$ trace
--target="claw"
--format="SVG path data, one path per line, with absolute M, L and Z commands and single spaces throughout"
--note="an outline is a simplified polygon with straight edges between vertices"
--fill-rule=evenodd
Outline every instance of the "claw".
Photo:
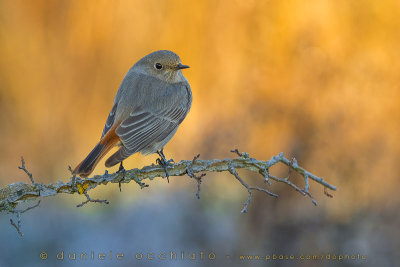
M 173 159 L 166 160 L 165 156 L 163 152 L 163 149 L 159 150 L 161 151 L 157 151 L 157 154 L 161 157 L 157 159 L 156 162 L 157 163 L 163 167 L 165 172 L 168 183 L 169 183 L 169 177 L 168 168 L 167 170 L 168 165 L 171 165 L 171 161 L 173 163 L 175 163 Z
M 121 193 L 121 180 L 122 182 L 125 178 L 126 171 L 124 167 L 123 166 L 123 162 L 121 161 L 119 168 L 119 170 L 115 173 L 119 173 L 121 172 L 123 173 L 123 177 L 119 180 L 119 189 Z

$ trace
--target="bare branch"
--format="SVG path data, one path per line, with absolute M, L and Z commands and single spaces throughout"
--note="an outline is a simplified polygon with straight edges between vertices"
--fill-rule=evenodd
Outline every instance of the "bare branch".
M 40 199 L 38 202 L 38 203 L 33 206 L 27 208 L 23 210 L 13 210 L 9 212 L 17 214 L 17 225 L 11 218 L 10 221 L 11 225 L 14 226 L 20 236 L 23 237 L 23 234 L 21 230 L 21 214 L 34 208 L 38 207 L 40 203 Z
M 28 176 L 30 179 L 32 184 L 34 184 L 35 183 L 33 177 L 32 173 L 31 173 L 27 170 L 25 166 L 25 162 L 23 157 L 21 157 L 21 166 L 18 166 L 18 169 L 20 169 L 24 171 Z
M 278 197 L 278 195 L 271 192 L 266 189 L 258 187 L 250 186 L 246 183 L 244 181 L 238 174 L 235 169 L 233 165 L 231 164 L 228 169 L 231 174 L 246 188 L 249 194 L 248 199 L 244 204 L 244 208 L 241 211 L 242 213 L 246 213 L 247 212 L 247 208 L 251 201 L 252 197 L 252 190 L 256 190 L 259 191 L 264 192 L 276 198 Z
M 18 213 L 17 215 L 18 221 L 16 225 L 15 223 L 11 218 L 10 221 L 11 225 L 14 226 L 20 236 L 22 237 L 24 236 L 20 229 L 20 225 L 21 223 L 20 218 L 20 214 Z
M 38 203 L 34 205 L 23 210 L 17 211 L 17 212 L 21 213 L 21 214 L 26 212 L 39 206 L 41 201 L 40 200 L 37 202 Z
M 96 199 L 92 199 L 85 190 L 85 191 L 82 193 L 86 196 L 87 200 L 82 202 L 82 203 L 77 205 L 77 207 L 81 207 L 90 202 L 98 203 L 102 203 L 109 204 L 109 203 L 106 199 L 102 200 Z
M 200 156 L 200 154 L 196 155 L 190 163 L 191 164 L 187 164 L 186 172 L 190 178 L 196 179 L 197 183 L 197 190 L 196 195 L 199 200 L 200 198 L 201 184 L 202 180 L 201 179 L 207 174 L 205 173 L 200 174 L 200 176 L 196 176 L 193 172 L 192 167 L 195 162 Z
M 310 193 L 310 180 L 322 185 L 326 196 L 332 197 L 328 189 L 335 191 L 336 187 L 328 183 L 321 178 L 307 171 L 298 165 L 296 159 L 289 160 L 281 153 L 265 161 L 250 158 L 248 153 L 241 153 L 236 149 L 231 151 L 238 155 L 238 158 L 230 159 L 199 160 L 199 154 L 191 160 L 183 160 L 177 163 L 170 163 L 168 166 L 168 172 L 170 176 L 180 176 L 187 175 L 197 181 L 197 189 L 196 196 L 200 199 L 200 186 L 205 173 L 203 172 L 221 172 L 228 171 L 248 190 L 248 197 L 241 212 L 245 213 L 252 199 L 253 191 L 263 192 L 276 198 L 278 195 L 264 188 L 247 184 L 237 173 L 237 169 L 244 169 L 261 174 L 265 183 L 271 186 L 271 181 L 283 183 L 287 184 L 301 194 L 310 198 L 315 206 L 317 203 Z M 77 193 L 86 195 L 86 200 L 76 207 L 81 207 L 90 202 L 109 204 L 107 200 L 92 199 L 89 195 L 88 191 L 100 185 L 106 185 L 109 183 L 128 183 L 133 180 L 143 188 L 147 186 L 143 181 L 144 179 L 152 180 L 157 177 L 166 178 L 166 173 L 162 166 L 153 164 L 139 169 L 127 170 L 123 172 L 109 174 L 108 172 L 102 175 L 96 175 L 90 178 L 84 179 L 73 175 L 68 182 L 64 182 L 58 181 L 54 183 L 44 184 L 34 182 L 32 174 L 26 169 L 24 159 L 21 158 L 22 166 L 18 166 L 30 177 L 31 184 L 20 182 L 10 184 L 0 189 L 0 212 L 4 211 L 17 214 L 17 224 L 12 220 L 9 221 L 17 230 L 21 236 L 21 214 L 39 205 L 39 203 L 22 211 L 16 209 L 17 205 L 22 202 L 35 199 L 39 197 L 47 197 L 56 195 L 62 193 L 73 194 Z M 270 174 L 270 168 L 280 162 L 288 166 L 290 170 L 288 177 L 284 178 L 277 177 Z M 290 173 L 294 171 L 303 176 L 305 184 L 303 189 L 290 181 Z M 71 166 L 68 170 L 72 171 Z

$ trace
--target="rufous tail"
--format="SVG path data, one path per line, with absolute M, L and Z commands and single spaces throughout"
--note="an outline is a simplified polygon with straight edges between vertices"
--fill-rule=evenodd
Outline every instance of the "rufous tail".
M 116 142 L 112 142 L 112 139 L 108 142 L 103 144 L 101 142 L 97 144 L 94 148 L 84 160 L 73 170 L 73 174 L 78 175 L 84 178 L 88 177 L 93 171 L 100 160 L 115 146 Z

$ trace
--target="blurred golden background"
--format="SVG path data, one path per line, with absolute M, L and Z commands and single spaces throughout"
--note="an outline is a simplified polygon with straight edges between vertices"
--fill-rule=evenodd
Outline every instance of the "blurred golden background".
M 365 244 L 371 231 L 379 231 L 382 253 L 373 257 L 379 263 L 391 263 L 391 257 L 400 252 L 399 214 L 399 202 L 400 109 L 400 2 L 395 0 L 333 1 L 324 0 L 302 1 L 211 0 L 205 1 L 0 1 L 0 182 L 2 186 L 27 179 L 17 168 L 21 156 L 25 157 L 29 169 L 40 183 L 69 179 L 68 165 L 74 166 L 82 160 L 98 141 L 117 89 L 127 71 L 140 58 L 154 50 L 169 49 L 180 55 L 183 63 L 192 67 L 184 72 L 192 87 L 193 103 L 191 111 L 165 150 L 166 155 L 178 161 L 191 158 L 199 152 L 204 159 L 231 157 L 230 149 L 237 148 L 258 159 L 267 159 L 281 152 L 290 157 L 296 157 L 300 165 L 338 187 L 333 199 L 324 198 L 321 186 L 311 183 L 311 189 L 320 205 L 316 208 L 289 187 L 274 184 L 270 189 L 282 195 L 277 201 L 258 194 L 250 205 L 244 230 L 234 229 L 259 241 L 253 247 L 267 248 L 264 243 L 271 235 L 264 227 L 279 231 L 283 223 L 291 222 L 289 229 L 301 229 L 310 220 L 317 226 L 309 230 L 321 234 L 321 241 L 329 228 L 337 239 L 324 246 L 341 251 L 344 241 L 337 237 L 364 228 L 354 240 L 371 255 L 378 252 Z M 210 174 L 203 181 L 203 212 L 220 202 L 234 214 L 239 213 L 247 193 L 227 174 Z M 195 184 L 188 179 L 175 178 L 169 186 L 164 180 L 156 180 L 149 185 L 166 194 L 190 193 L 183 201 L 194 198 Z M 135 203 L 147 194 L 130 184 L 126 194 L 117 194 L 117 188 L 104 188 L 101 195 L 110 196 L 110 201 L 122 201 L 128 206 L 134 204 L 125 199 L 132 195 L 142 194 Z M 153 163 L 157 156 L 134 155 L 123 165 L 130 169 Z M 301 248 L 321 247 L 316 241 L 307 247 L 307 235 L 291 240 Z M 198 202 L 194 202 L 180 212 L 187 214 L 197 213 Z M 104 159 L 94 173 L 104 173 Z M 249 175 L 243 176 L 255 183 L 256 176 Z M 2 229 L 12 232 L 11 226 L 5 225 Z M 275 249 L 283 249 L 285 243 L 279 243 Z M 68 197 L 65 206 L 73 206 Z M 193 246 L 200 245 L 194 237 Z M 217 215 L 223 217 L 225 210 Z

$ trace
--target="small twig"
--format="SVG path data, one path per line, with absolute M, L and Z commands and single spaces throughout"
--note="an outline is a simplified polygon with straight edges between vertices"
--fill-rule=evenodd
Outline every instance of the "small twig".
M 200 174 L 200 176 L 195 175 L 192 168 L 193 164 L 195 164 L 196 160 L 200 157 L 200 154 L 198 154 L 198 155 L 194 157 L 190 164 L 187 165 L 186 172 L 187 173 L 189 177 L 196 179 L 197 183 L 197 190 L 196 195 L 199 200 L 200 198 L 201 184 L 202 180 L 201 179 L 207 174 L 205 173 Z
M 264 177 L 264 182 L 268 183 L 268 185 L 271 185 L 271 183 L 269 179 L 269 171 L 268 167 L 259 165 L 255 161 L 253 164 L 260 168 L 260 172 Z M 238 155 L 240 157 L 244 159 L 248 159 L 252 160 L 257 161 L 257 160 L 249 158 L 249 153 L 243 152 L 239 152 L 239 150 L 237 148 L 230 151 L 231 152 Z
M 263 169 L 262 173 L 264 176 L 264 182 L 268 183 L 268 185 L 271 185 L 271 182 L 269 178 L 269 172 L 268 168 L 264 167 L 261 169 Z
M 32 184 L 34 184 L 35 183 L 33 177 L 32 173 L 31 173 L 27 170 L 25 166 L 25 162 L 23 157 L 21 157 L 21 166 L 18 166 L 18 169 L 20 169 L 24 171 L 28 176 L 30 179 Z
M 242 210 L 241 209 L 241 213 L 247 213 L 247 208 L 250 203 L 252 199 L 252 192 L 249 188 L 248 190 L 248 198 L 246 202 L 245 201 L 244 206 Z
M 239 151 L 238 149 L 234 149 L 234 150 L 229 151 L 238 155 L 238 156 L 244 158 L 244 159 L 248 159 L 249 157 L 249 153 L 243 152 L 239 152 Z
M 74 175 L 74 174 L 71 166 L 69 164 L 68 167 L 69 172 L 70 170 L 71 175 L 75 176 Z
M 70 172 L 72 176 L 71 179 L 71 188 L 76 192 L 78 192 L 79 191 L 76 185 L 76 173 L 75 175 L 72 168 L 69 164 L 68 166 L 68 169 Z
M 148 187 L 149 187 L 149 185 L 138 180 L 135 180 L 135 182 L 139 185 L 141 189 Z
M 76 173 L 75 175 L 72 168 L 69 164 L 68 166 L 68 169 L 72 176 L 72 183 L 75 184 L 75 183 Z
M 308 191 L 309 189 L 309 182 L 308 175 L 306 174 L 304 176 L 305 184 L 304 191 L 306 192 L 310 192 Z
M 296 190 L 300 192 L 304 195 L 305 195 L 309 196 L 312 202 L 316 207 L 317 205 L 317 201 L 314 199 L 309 191 L 309 182 L 308 173 L 304 172 L 303 176 L 305 183 L 304 189 L 302 189 Z M 293 157 L 291 161 L 291 165 L 289 167 L 289 174 L 288 179 L 289 179 L 292 169 L 299 168 L 297 161 L 294 157 Z
M 256 190 L 259 191 L 264 192 L 267 194 L 276 198 L 278 197 L 278 195 L 267 190 L 268 189 L 261 188 L 257 186 L 250 186 L 246 183 L 244 181 L 238 174 L 232 164 L 230 164 L 229 169 L 228 169 L 231 174 L 246 188 L 249 194 L 248 199 L 244 204 L 244 206 L 241 212 L 241 213 L 245 213 L 247 212 L 247 208 L 251 201 L 252 197 L 252 190 Z
M 304 173 L 303 177 L 305 182 L 305 186 L 303 190 L 304 192 L 308 193 L 309 188 L 309 184 L 308 173 Z M 291 165 L 289 167 L 289 175 L 288 179 L 290 176 L 290 172 L 291 174 L 292 169 L 298 168 L 299 167 L 296 159 L 293 157 L 291 161 Z
M 22 237 L 24 236 L 20 229 L 21 226 L 20 223 L 21 225 L 20 220 L 20 213 L 17 213 L 17 215 L 18 221 L 16 225 L 12 219 L 10 219 L 10 222 L 13 227 L 14 226 L 20 236 Z
M 40 200 L 36 203 L 38 204 L 36 204 L 21 211 L 19 211 L 21 214 L 26 212 L 39 206 L 41 201 Z
M 288 167 L 288 174 L 286 178 L 286 179 L 290 179 L 291 175 L 292 175 L 292 171 L 295 166 L 297 166 L 297 161 L 295 157 L 292 157 L 290 161 L 290 163 Z
M 15 223 L 10 217 L 10 222 L 12 226 L 14 226 L 20 236 L 22 237 L 24 236 L 21 230 L 21 214 L 26 212 L 30 210 L 39 206 L 40 202 L 40 200 L 39 199 L 38 203 L 33 206 L 27 208 L 23 210 L 14 210 L 10 212 L 16 214 L 17 214 L 17 223 Z
M 92 199 L 85 190 L 85 191 L 82 193 L 86 196 L 87 200 L 83 202 L 82 203 L 77 205 L 77 207 L 81 207 L 90 202 L 98 203 L 102 203 L 109 204 L 109 203 L 106 199 L 102 200 L 96 199 Z
M 280 178 L 270 175 L 270 178 L 278 182 L 281 182 L 286 184 L 290 186 L 296 190 L 296 191 L 300 193 L 304 196 L 309 196 L 312 202 L 316 207 L 317 203 L 310 193 L 305 191 L 305 190 L 300 188 L 296 185 L 291 182 L 290 182 L 288 178 Z

